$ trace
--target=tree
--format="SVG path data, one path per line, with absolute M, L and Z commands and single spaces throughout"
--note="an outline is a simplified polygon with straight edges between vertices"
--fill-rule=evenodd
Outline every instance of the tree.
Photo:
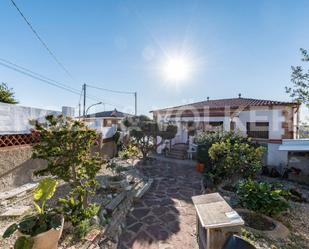
M 169 124 L 164 128 L 162 129 L 164 130 L 159 131 L 159 134 L 158 135 L 162 138 L 162 142 L 161 142 L 162 144 L 164 140 L 169 140 L 169 148 L 171 148 L 171 139 L 175 138 L 175 137 L 177 133 L 177 128 L 178 130 L 177 126 L 170 124 Z M 156 145 L 159 146 L 159 144 Z
M 129 117 L 125 119 L 123 123 L 129 130 L 130 136 L 132 141 L 134 145 L 138 147 L 141 152 L 143 156 L 143 158 L 146 158 L 150 151 L 154 150 L 156 147 L 156 138 L 159 132 L 158 126 L 157 123 L 146 116 L 142 115 L 139 116 Z
M 293 83 L 293 87 L 286 87 L 286 92 L 291 95 L 289 96 L 299 103 L 304 103 L 308 108 L 309 106 L 309 68 L 305 69 L 301 66 L 292 66 L 291 82 Z M 309 55 L 306 49 L 300 49 L 302 56 L 303 56 L 302 61 L 305 62 L 309 62 Z
M 94 193 L 97 185 L 96 176 L 101 167 L 101 161 L 99 157 L 91 153 L 91 149 L 94 145 L 98 136 L 95 130 L 88 128 L 84 123 L 61 115 L 59 116 L 48 115 L 45 122 L 41 123 L 37 121 L 34 122 L 35 126 L 35 130 L 38 134 L 40 142 L 33 146 L 33 159 L 42 159 L 47 161 L 47 167 L 41 170 L 34 172 L 38 175 L 44 175 L 49 174 L 70 184 L 71 190 L 67 197 L 59 200 L 61 205 L 60 212 L 64 213 L 67 220 L 71 221 L 74 225 L 78 225 L 81 221 L 86 220 L 95 215 L 98 210 L 98 206 L 88 203 L 88 196 Z
M 308 122 L 300 122 L 299 129 L 299 138 L 309 138 L 309 126 Z
M 8 87 L 7 84 L 3 83 L 0 86 L 0 102 L 11 104 L 18 104 L 18 101 L 15 99 L 13 89 Z
M 162 137 L 163 140 L 170 140 L 174 138 L 177 133 L 177 126 L 170 124 L 168 124 L 161 132 L 160 130 L 158 135 Z

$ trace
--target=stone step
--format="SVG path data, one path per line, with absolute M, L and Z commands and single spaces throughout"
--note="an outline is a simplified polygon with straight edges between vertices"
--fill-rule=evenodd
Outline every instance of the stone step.
M 173 153 L 169 152 L 168 154 L 167 152 L 167 157 L 171 158 L 180 159 L 182 160 L 185 159 L 186 155 L 184 154 Z
M 138 191 L 135 196 L 137 198 L 141 198 L 148 190 L 151 186 L 153 182 L 153 180 L 151 177 L 146 184 L 140 189 Z
M 171 151 L 180 152 L 186 152 L 187 150 L 187 149 L 173 148 L 172 147 Z
M 178 151 L 172 150 L 168 152 L 169 154 L 182 155 L 188 153 L 184 151 Z
M 19 196 L 24 193 L 33 190 L 37 185 L 37 183 L 28 183 L 16 188 L 15 188 L 11 190 L 0 193 L 0 201 L 10 199 L 14 197 Z

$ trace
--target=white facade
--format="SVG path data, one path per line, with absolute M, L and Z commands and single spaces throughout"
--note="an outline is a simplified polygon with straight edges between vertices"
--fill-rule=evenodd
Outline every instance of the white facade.
M 247 122 L 268 122 L 268 139 L 257 139 L 266 145 L 268 150 L 267 157 L 267 165 L 272 166 L 286 166 L 288 161 L 287 151 L 278 151 L 282 138 L 285 136 L 285 129 L 282 123 L 288 122 L 287 118 L 284 112 L 288 108 L 285 106 L 277 106 L 272 108 L 266 107 L 259 107 L 248 110 L 240 111 L 231 115 L 219 116 L 202 117 L 198 115 L 187 117 L 181 117 L 182 115 L 171 116 L 168 112 L 164 114 L 159 112 L 154 113 L 158 123 L 165 123 L 172 122 L 178 126 L 178 132 L 175 139 L 175 143 L 181 142 L 183 143 L 187 142 L 188 135 L 184 132 L 187 132 L 183 124 L 192 121 L 195 123 L 204 122 L 208 123 L 211 122 L 222 122 L 223 131 L 230 131 L 231 122 L 235 123 L 234 129 L 246 136 L 247 134 Z M 290 128 L 294 130 L 294 128 L 297 118 L 293 108 L 289 109 L 293 116 L 288 118 L 293 121 Z
M 285 109 L 281 108 L 280 109 L 262 110 L 258 110 L 242 111 L 237 115 L 233 117 L 173 117 L 169 117 L 169 115 L 165 115 L 157 114 L 157 122 L 160 123 L 174 122 L 180 127 L 180 122 L 187 122 L 191 121 L 196 122 L 223 122 L 223 127 L 225 131 L 230 131 L 230 125 L 231 121 L 234 121 L 236 125 L 235 129 L 245 135 L 246 135 L 247 131 L 246 124 L 248 122 L 269 122 L 269 139 L 281 139 L 284 134 L 284 128 L 282 128 L 282 124 L 285 120 L 282 111 Z

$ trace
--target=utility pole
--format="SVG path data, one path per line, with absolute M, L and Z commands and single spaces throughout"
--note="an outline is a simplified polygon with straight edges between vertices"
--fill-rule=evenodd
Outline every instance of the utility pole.
M 134 92 L 135 102 L 135 116 L 137 116 L 137 92 Z
M 84 82 L 83 87 L 84 96 L 83 105 L 83 118 L 85 118 L 86 114 L 86 85 Z
M 79 107 L 79 115 L 78 116 L 80 120 L 81 114 L 81 104 L 80 101 L 78 105 Z

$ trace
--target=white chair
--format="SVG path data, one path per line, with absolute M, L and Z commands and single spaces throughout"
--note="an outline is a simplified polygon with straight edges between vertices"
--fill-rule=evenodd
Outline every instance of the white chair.
M 189 144 L 189 149 L 187 151 L 189 161 L 190 160 L 192 160 L 193 154 L 194 153 L 198 152 L 197 151 L 197 145 L 192 143 L 193 144 Z

